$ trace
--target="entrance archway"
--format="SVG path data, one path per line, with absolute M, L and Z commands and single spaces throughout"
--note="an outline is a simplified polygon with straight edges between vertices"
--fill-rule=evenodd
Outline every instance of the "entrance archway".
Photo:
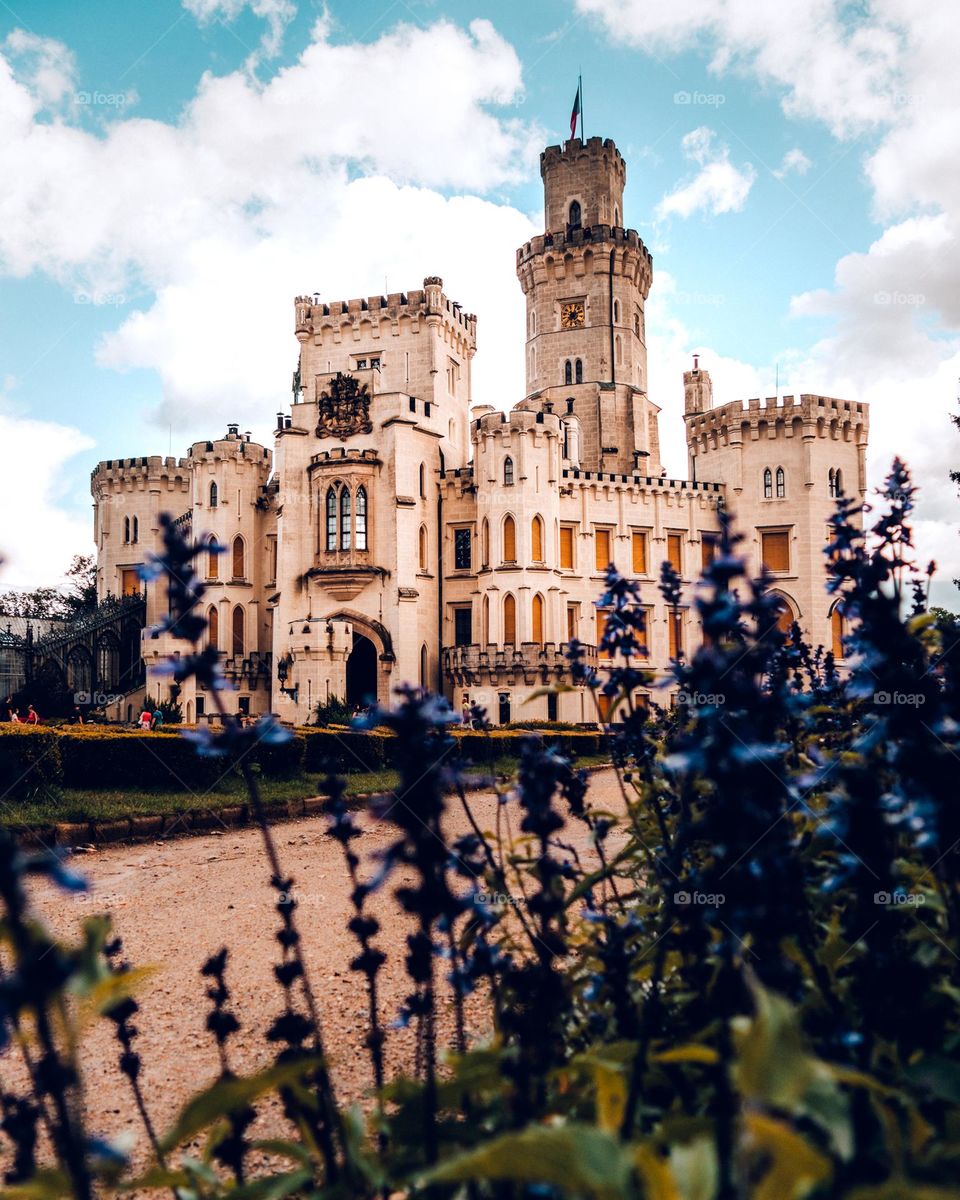
M 353 648 L 346 665 L 346 699 L 349 706 L 362 705 L 377 702 L 377 651 L 372 641 L 359 633 L 353 632 Z

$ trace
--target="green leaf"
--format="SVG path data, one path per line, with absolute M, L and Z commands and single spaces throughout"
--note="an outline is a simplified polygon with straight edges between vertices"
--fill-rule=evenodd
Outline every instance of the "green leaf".
M 476 1149 L 454 1158 L 433 1169 L 420 1179 L 422 1184 L 480 1181 L 509 1181 L 523 1183 L 553 1185 L 568 1193 L 589 1197 L 593 1200 L 621 1200 L 626 1196 L 631 1170 L 631 1162 L 622 1146 L 615 1137 L 590 1126 L 570 1123 L 565 1125 L 534 1126 L 520 1132 L 504 1134 Z
M 739 1089 L 745 1097 L 771 1106 L 786 1108 L 793 1111 L 818 1074 L 817 1065 L 804 1049 L 798 1016 L 794 1008 L 786 1000 L 763 989 L 756 980 L 748 975 L 747 979 L 754 999 L 756 1014 L 753 1020 L 734 1023 L 738 1054 L 735 1070 Z
M 747 1151 L 755 1151 L 767 1165 L 765 1172 L 752 1193 L 752 1200 L 801 1200 L 820 1184 L 832 1176 L 832 1168 L 829 1160 L 813 1148 L 801 1137 L 782 1122 L 758 1113 L 748 1113 L 744 1118 L 744 1141 Z
M 299 1080 L 320 1064 L 320 1058 L 313 1056 L 269 1068 L 251 1077 L 220 1080 L 191 1098 L 182 1110 L 173 1127 L 161 1141 L 161 1148 L 166 1151 L 186 1140 L 217 1120 L 244 1107 L 263 1094 Z

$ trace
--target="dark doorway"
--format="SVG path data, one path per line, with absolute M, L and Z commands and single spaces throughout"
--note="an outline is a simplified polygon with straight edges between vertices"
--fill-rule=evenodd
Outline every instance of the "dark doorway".
M 375 703 L 377 699 L 377 653 L 374 644 L 367 638 L 355 632 L 353 638 L 353 649 L 347 661 L 346 672 L 346 697 L 348 705 L 353 706 Z
M 511 717 L 511 712 L 510 697 L 509 693 L 499 693 L 498 719 L 500 724 L 509 724 Z

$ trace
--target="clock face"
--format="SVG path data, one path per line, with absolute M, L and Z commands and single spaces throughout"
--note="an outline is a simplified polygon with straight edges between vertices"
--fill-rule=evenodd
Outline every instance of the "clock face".
M 585 322 L 585 306 L 583 301 L 564 303 L 561 308 L 561 328 L 565 330 L 577 329 L 583 327 Z

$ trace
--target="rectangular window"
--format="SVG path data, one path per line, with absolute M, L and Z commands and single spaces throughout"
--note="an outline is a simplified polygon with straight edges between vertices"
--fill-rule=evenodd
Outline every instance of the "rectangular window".
M 560 526 L 560 565 L 561 569 L 573 570 L 574 565 L 574 526 Z
M 597 698 L 600 718 L 601 722 L 606 723 L 609 721 L 612 708 L 613 697 L 601 693 L 597 693 Z
M 366 358 L 357 358 L 356 360 L 355 369 L 359 370 L 366 369 L 368 364 Z
M 472 609 L 465 607 L 454 609 L 454 623 L 455 645 L 460 646 L 470 645 L 472 641 Z
M 676 659 L 683 653 L 683 616 L 681 612 L 669 612 L 668 617 L 669 658 Z
M 558 717 L 558 697 L 556 692 L 550 692 L 547 696 L 547 719 L 551 721 L 557 721 Z
M 710 566 L 716 557 L 719 539 L 716 534 L 703 532 L 701 534 L 701 566 L 704 573 Z
M 579 605 L 571 603 L 567 605 L 567 637 L 568 641 L 572 640 L 578 636 L 579 612 Z
M 633 573 L 637 575 L 647 575 L 647 532 L 634 530 L 632 534 L 632 561 Z
M 596 529 L 595 534 L 595 563 L 597 572 L 604 572 L 612 560 L 611 551 L 611 533 L 609 529 Z
M 472 565 L 472 543 L 471 530 L 467 528 L 457 528 L 454 532 L 454 565 L 456 570 L 470 570 Z
M 598 653 L 598 657 L 602 659 L 609 659 L 611 656 L 609 650 L 600 649 L 607 623 L 608 613 L 606 610 L 596 609 L 596 642 Z
M 679 533 L 669 533 L 667 536 L 667 558 L 673 568 L 679 576 L 683 577 L 682 558 L 682 535 Z
M 789 533 L 785 531 L 763 531 L 761 535 L 761 557 L 763 565 L 771 572 L 780 573 L 788 573 L 790 568 L 789 541 Z
M 649 608 L 642 609 L 642 618 L 643 622 L 642 629 L 637 639 L 638 643 L 638 652 L 637 657 L 643 660 L 648 660 L 650 656 L 650 642 L 653 611 Z
M 198 695 L 196 699 L 196 715 L 198 719 L 205 715 L 205 697 Z
M 137 569 L 122 569 L 122 594 L 126 596 L 139 593 L 141 589 L 141 585 Z

